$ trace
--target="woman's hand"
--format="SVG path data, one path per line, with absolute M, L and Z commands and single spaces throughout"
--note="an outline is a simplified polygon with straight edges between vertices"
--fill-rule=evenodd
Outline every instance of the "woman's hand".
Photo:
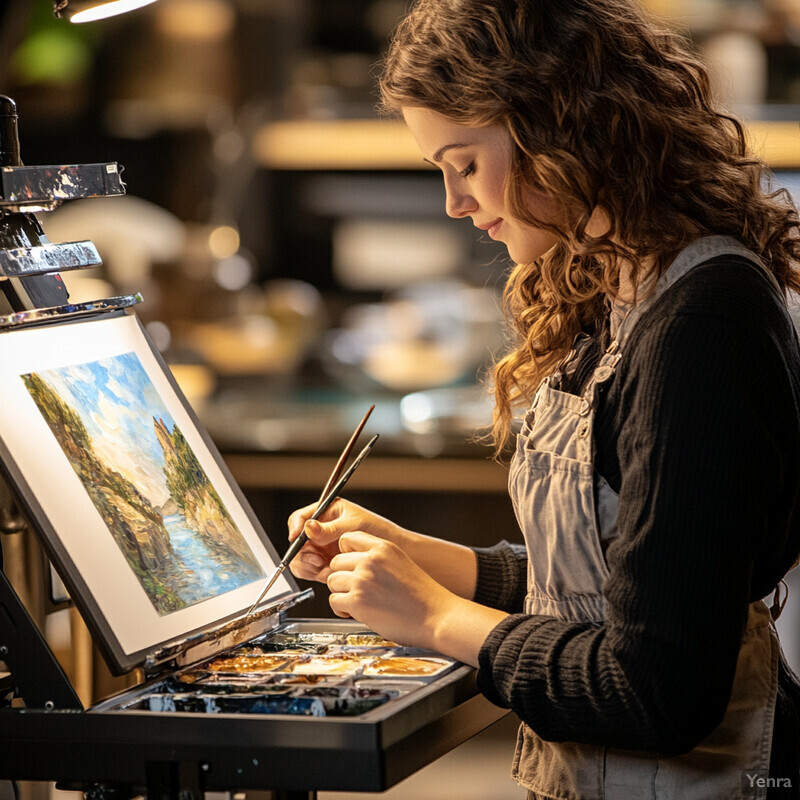
M 399 535 L 400 528 L 389 520 L 342 498 L 337 498 L 319 520 L 309 520 L 318 505 L 313 504 L 297 510 L 290 515 L 288 523 L 290 541 L 294 540 L 304 529 L 309 540 L 292 562 L 289 569 L 296 577 L 307 580 L 326 581 L 331 571 L 330 566 L 331 560 L 340 552 L 339 541 L 341 535 L 350 531 L 363 531 L 383 539 L 389 539 Z
M 494 626 L 507 615 L 472 602 L 477 570 L 475 554 L 462 545 L 410 531 L 349 501 L 338 498 L 318 520 L 310 520 L 316 504 L 295 511 L 289 518 L 289 537 L 292 541 L 305 529 L 309 540 L 291 564 L 291 570 L 298 578 L 326 582 L 331 593 L 330 604 L 337 616 L 355 618 L 382 635 L 403 644 L 427 648 L 476 666 L 480 647 Z
M 339 553 L 330 561 L 327 585 L 331 592 L 329 603 L 336 616 L 354 618 L 385 637 L 401 644 L 425 648 L 449 655 L 476 666 L 481 645 L 492 628 L 505 617 L 504 613 L 480 606 L 453 593 L 437 582 L 394 543 L 362 531 L 353 531 L 341 535 L 338 541 Z
M 362 531 L 355 531 L 342 535 L 339 540 L 340 553 L 331 560 L 327 584 L 331 592 L 329 600 L 331 608 L 337 616 L 354 618 L 386 637 L 403 644 L 430 648 L 430 620 L 435 614 L 436 608 L 453 596 L 419 567 L 395 544 Z
M 325 582 L 330 574 L 330 562 L 340 551 L 339 541 L 341 536 L 349 532 L 358 531 L 395 544 L 414 562 L 437 583 L 460 597 L 471 599 L 474 594 L 477 577 L 477 562 L 472 549 L 454 542 L 429 536 L 406 529 L 385 518 L 349 501 L 338 498 L 318 520 L 309 520 L 316 508 L 316 503 L 297 510 L 288 518 L 289 539 L 294 540 L 305 529 L 309 540 L 291 564 L 291 571 L 297 578 Z

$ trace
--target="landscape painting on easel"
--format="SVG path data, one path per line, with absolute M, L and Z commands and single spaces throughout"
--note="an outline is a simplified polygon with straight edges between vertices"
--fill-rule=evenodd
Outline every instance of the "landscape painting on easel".
M 201 463 L 175 423 L 136 354 L 131 352 L 91 362 L 22 374 L 21 379 L 157 613 L 162 616 L 228 592 L 264 577 L 262 568 L 207 475 Z

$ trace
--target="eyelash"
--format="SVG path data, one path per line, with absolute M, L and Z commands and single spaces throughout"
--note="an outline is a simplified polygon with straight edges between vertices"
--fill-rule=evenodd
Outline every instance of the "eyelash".
M 460 171 L 459 175 L 463 178 L 468 177 L 475 172 L 475 167 L 474 162 L 468 165 L 464 170 Z

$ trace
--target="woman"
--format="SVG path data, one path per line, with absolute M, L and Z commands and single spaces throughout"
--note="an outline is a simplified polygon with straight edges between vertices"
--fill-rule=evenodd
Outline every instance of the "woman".
M 514 711 L 522 721 L 513 773 L 532 798 L 712 798 L 780 796 L 775 787 L 798 796 L 798 691 L 780 656 L 768 605 L 800 549 L 800 354 L 786 305 L 786 294 L 800 290 L 798 219 L 785 194 L 768 190 L 765 166 L 747 150 L 742 127 L 712 103 L 707 75 L 680 37 L 655 25 L 632 0 L 419 0 L 394 36 L 380 80 L 384 106 L 403 115 L 425 159 L 443 170 L 449 215 L 467 218 L 506 246 L 514 263 L 504 295 L 514 342 L 493 370 L 495 448 L 515 444 L 508 485 L 527 548 L 506 544 L 476 550 L 415 533 L 342 499 L 307 529 L 310 541 L 292 567 L 297 577 L 327 581 L 335 614 L 354 617 L 395 640 L 436 650 L 478 667 L 479 686 L 491 700 Z M 290 538 L 297 536 L 314 507 L 307 507 L 289 518 Z M 528 409 L 513 437 L 517 409 Z

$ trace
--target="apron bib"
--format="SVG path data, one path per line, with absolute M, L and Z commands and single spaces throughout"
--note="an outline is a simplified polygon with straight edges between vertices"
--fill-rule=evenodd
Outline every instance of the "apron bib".
M 601 359 L 581 397 L 557 390 L 560 370 L 543 381 L 523 422 L 509 476 L 509 490 L 528 551 L 528 588 L 524 612 L 575 622 L 602 622 L 606 608 L 602 589 L 608 575 L 603 546 L 616 535 L 617 496 L 593 468 L 593 435 L 597 389 L 613 376 L 629 332 L 656 298 L 692 268 L 718 255 L 736 254 L 758 263 L 757 257 L 734 238 L 711 235 L 685 247 L 658 282 L 655 292 L 630 310 L 612 333 L 615 339 Z M 570 800 L 677 800 L 681 798 L 741 799 L 745 772 L 768 771 L 776 694 L 779 647 L 767 605 L 762 600 L 751 604 L 737 664 L 731 698 L 722 723 L 689 754 L 668 758 L 577 743 L 544 741 L 525 723 L 520 727 L 512 775 L 537 798 Z M 748 789 L 747 797 L 764 798 L 767 789 Z

